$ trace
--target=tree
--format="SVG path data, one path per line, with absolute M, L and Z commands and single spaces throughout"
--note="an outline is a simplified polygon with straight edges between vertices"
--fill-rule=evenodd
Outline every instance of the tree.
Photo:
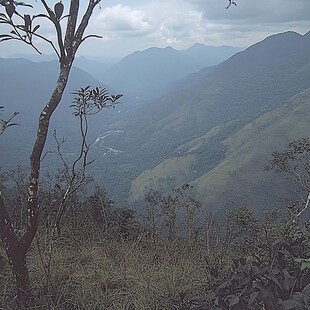
M 310 138 L 302 138 L 292 142 L 288 144 L 287 149 L 283 151 L 277 151 L 273 152 L 272 157 L 269 164 L 264 168 L 267 170 L 272 170 L 283 177 L 294 182 L 299 188 L 299 192 L 302 203 L 300 207 L 292 203 L 288 204 L 288 210 L 291 216 L 291 220 L 294 221 L 298 220 L 302 213 L 303 213 L 308 209 L 310 201 Z
M 167 236 L 170 241 L 177 237 L 178 225 L 182 225 L 184 229 L 189 246 L 192 246 L 192 243 L 195 231 L 195 220 L 201 204 L 194 198 L 192 196 L 190 190 L 194 187 L 188 184 L 184 184 L 181 186 L 173 189 L 171 194 L 164 195 L 157 191 L 151 190 L 145 195 L 145 199 L 148 204 L 145 217 L 146 221 L 145 225 L 150 237 L 154 242 L 158 239 L 160 232 L 166 232 L 162 234 Z M 181 220 L 183 217 L 183 223 Z
M 78 15 L 80 8 L 80 0 L 71 0 L 67 14 L 64 14 L 65 8 L 61 1 L 55 4 L 54 8 L 50 7 L 45 0 L 38 1 L 43 7 L 44 13 L 35 15 L 23 14 L 19 11 L 26 7 L 33 7 L 29 4 L 12 0 L 0 0 L 0 8 L 4 9 L 0 14 L 0 23 L 5 25 L 11 31 L 6 34 L 0 34 L 0 41 L 17 40 L 29 45 L 40 53 L 34 42 L 34 38 L 40 38 L 51 46 L 58 58 L 59 64 L 59 74 L 54 90 L 49 100 L 40 113 L 36 138 L 30 157 L 30 174 L 27 189 L 27 224 L 21 237 L 15 232 L 1 192 L 0 193 L 0 237 L 5 246 L 7 256 L 16 280 L 17 298 L 20 307 L 26 307 L 31 306 L 33 300 L 30 284 L 29 275 L 26 262 L 26 256 L 29 248 L 37 232 L 39 217 L 39 199 L 38 195 L 41 160 L 48 133 L 50 119 L 60 102 L 68 81 L 71 68 L 77 52 L 81 44 L 90 37 L 99 37 L 95 35 L 85 35 L 85 31 L 95 8 L 102 0 L 89 0 L 87 7 L 79 20 Z M 74 103 L 78 108 L 77 113 L 84 113 L 78 105 L 85 100 L 91 100 L 95 106 L 100 100 L 101 91 L 97 88 L 93 90 L 83 89 L 78 94 L 78 100 L 83 100 Z M 36 23 L 38 19 L 46 19 L 53 25 L 56 35 L 56 43 L 39 33 L 40 24 Z M 109 96 L 105 93 L 101 99 L 114 103 L 120 96 Z M 2 123 L 4 128 L 10 120 Z M 81 150 L 83 155 L 86 146 Z

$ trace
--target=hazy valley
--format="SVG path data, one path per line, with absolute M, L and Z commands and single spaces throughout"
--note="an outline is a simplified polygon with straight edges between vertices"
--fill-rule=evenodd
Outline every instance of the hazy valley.
M 310 32 L 308 28 L 307 1 L 286 4 L 279 9 L 276 0 L 269 3 L 229 1 L 225 3 L 198 1 L 135 1 L 102 5 L 100 0 L 78 1 L 34 1 L 29 3 L 0 0 L 0 43 L 8 50 L 1 50 L 0 71 L 0 309 L 22 309 L 193 310 L 310 310 L 310 121 Z M 25 55 L 10 48 L 20 42 L 38 52 L 49 44 L 55 55 Z M 225 45 L 214 47 L 198 43 L 203 42 L 245 43 L 246 49 Z M 270 35 L 270 28 L 282 31 L 292 24 L 304 35 L 291 31 Z M 169 42 L 173 47 L 138 49 L 142 46 L 166 46 Z M 78 57 L 85 53 L 97 58 Z M 134 52 L 121 59 L 127 50 Z M 96 37 L 100 42 L 87 41 Z
M 105 187 L 113 200 L 119 205 L 139 206 L 139 202 L 150 189 L 157 189 L 164 193 L 185 183 L 189 183 L 194 186 L 198 199 L 202 201 L 206 209 L 234 207 L 245 205 L 257 210 L 279 206 L 286 200 L 295 197 L 291 188 L 272 173 L 264 171 L 263 167 L 267 164 L 272 152 L 283 149 L 290 141 L 307 135 L 309 130 L 310 58 L 308 51 L 310 47 L 310 34 L 302 35 L 290 32 L 269 37 L 243 51 L 230 47 L 213 48 L 197 44 L 185 51 L 177 51 L 171 48 L 160 49 L 156 48 L 134 53 L 111 65 L 106 65 L 78 58 L 77 64 L 83 69 L 74 68 L 63 104 L 53 118 L 52 128 L 57 130 L 59 136 L 68 138 L 63 147 L 67 158 L 74 157 L 77 125 L 69 107 L 72 100 L 71 92 L 81 87 L 103 85 L 113 93 L 123 93 L 122 103 L 90 119 L 90 135 L 93 142 L 91 156 L 95 161 L 89 168 L 90 174 L 96 177 L 97 182 Z M 53 61 L 33 62 L 23 59 L 0 59 L 1 93 L 1 104 L 6 106 L 6 113 L 19 111 L 18 121 L 21 126 L 10 130 L 1 139 L 4 146 L 0 151 L 2 168 L 28 164 L 29 144 L 34 138 L 36 116 L 41 106 L 47 99 L 56 76 L 57 66 Z M 45 161 L 44 170 L 57 163 L 52 155 Z M 51 138 L 48 151 L 55 147 Z M 19 151 L 15 150 L 18 143 Z

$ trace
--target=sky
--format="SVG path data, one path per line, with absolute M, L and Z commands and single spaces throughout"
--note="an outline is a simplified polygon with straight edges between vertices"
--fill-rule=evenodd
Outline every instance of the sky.
M 126 1 L 102 0 L 100 6 L 96 8 L 88 29 L 88 33 L 101 35 L 103 39 L 90 39 L 81 46 L 78 56 L 99 57 L 123 57 L 137 50 L 142 50 L 152 47 L 162 47 L 171 46 L 178 50 L 186 49 L 196 43 L 216 46 L 227 45 L 245 48 L 273 34 L 288 31 L 295 31 L 303 35 L 310 30 L 310 0 L 235 0 L 237 6 L 232 5 L 229 9 L 225 9 L 229 0 L 132 0 Z M 34 50 L 20 42 L 7 41 L 0 44 L 0 57 L 6 57 L 12 54 L 19 53 L 33 54 Z M 54 39 L 53 29 L 51 25 L 41 21 L 40 31 L 50 39 Z M 37 47 L 45 54 L 49 54 L 53 51 L 41 41 L 36 41 Z M 31 3 L 35 6 L 33 10 L 25 8 L 26 12 L 40 12 L 40 1 L 30 0 L 24 2 Z M 0 34 L 4 33 L 7 29 L 0 23 Z M 82 0 L 81 12 L 86 4 L 87 0 Z M 68 7 L 69 0 L 63 0 L 64 6 Z M 52 7 L 55 2 L 51 0 L 48 2 Z

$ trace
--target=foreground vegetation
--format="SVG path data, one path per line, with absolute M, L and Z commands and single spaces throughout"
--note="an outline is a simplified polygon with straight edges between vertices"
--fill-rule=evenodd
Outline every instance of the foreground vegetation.
M 287 206 L 288 212 L 273 211 L 263 213 L 258 218 L 246 207 L 228 212 L 219 219 L 214 211 L 196 226 L 194 235 L 189 239 L 185 228 L 187 222 L 185 213 L 178 218 L 179 223 L 185 226 L 172 237 L 163 216 L 157 223 L 156 234 L 149 228 L 147 212 L 142 218 L 128 209 L 116 209 L 107 198 L 105 192 L 98 188 L 96 192 L 83 200 L 73 199 L 66 215 L 65 220 L 57 234 L 52 235 L 48 225 L 49 217 L 48 212 L 42 217 L 38 235 L 29 253 L 28 260 L 32 288 L 35 298 L 33 309 L 309 309 L 310 283 L 309 261 L 310 247 L 310 234 L 309 223 L 293 217 L 294 212 L 299 210 L 297 206 L 292 204 Z M 1 309 L 17 309 L 16 302 L 14 280 L 3 248 L 0 249 L 0 301 Z M 15 225 L 19 226 L 18 219 L 15 212 Z M 150 202 L 145 209 L 150 210 Z
M 219 210 L 206 212 L 194 196 L 191 185 L 185 184 L 167 194 L 152 190 L 145 195 L 145 209 L 139 214 L 130 209 L 115 207 L 104 189 L 93 184 L 91 178 L 85 177 L 79 182 L 79 190 L 73 192 L 66 201 L 66 208 L 61 209 L 63 217 L 59 220 L 59 208 L 69 180 L 66 167 L 55 174 L 47 173 L 40 183 L 41 192 L 40 221 L 37 234 L 27 258 L 32 293 L 30 309 L 184 309 L 217 310 L 226 309 L 257 310 L 290 309 L 305 310 L 310 308 L 310 233 L 309 206 L 310 201 L 309 178 L 310 139 L 304 138 L 290 143 L 285 151 L 274 153 L 267 168 L 288 178 L 300 188 L 301 202 L 288 201 L 282 210 L 265 211 L 257 215 L 246 206 L 224 212 Z M 23 212 L 28 197 L 23 185 L 27 177 L 27 172 L 19 167 L 0 174 L 1 188 L 10 199 L 6 201 L 14 230 L 18 236 L 23 234 L 24 221 Z M 0 249 L 0 298 L 1 309 L 22 309 L 16 297 L 16 284 L 2 245 Z
M 206 276 L 201 263 L 199 268 L 196 264 L 201 258 L 198 252 L 189 254 L 182 246 L 163 244 L 156 247 L 150 247 L 143 242 L 114 240 L 107 241 L 96 238 L 80 241 L 76 240 L 76 235 L 74 240 L 65 241 L 58 245 L 53 254 L 51 274 L 47 275 L 43 266 L 41 254 L 35 249 L 30 252 L 29 259 L 30 263 L 29 267 L 36 299 L 36 308 L 45 309 L 162 309 L 169 308 L 169 298 L 179 299 L 183 293 L 188 298 L 198 289 Z M 1 272 L 1 304 L 10 309 L 14 304 L 13 298 L 15 293 L 13 280 L 10 273 L 4 263 Z

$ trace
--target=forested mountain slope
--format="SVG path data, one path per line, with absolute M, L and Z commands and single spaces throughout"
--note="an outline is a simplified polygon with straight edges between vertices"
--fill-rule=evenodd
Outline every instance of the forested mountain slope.
M 284 149 L 290 141 L 307 136 L 310 131 L 310 113 L 309 109 L 310 101 L 310 87 L 284 102 L 280 107 L 268 112 L 248 123 L 236 132 L 232 131 L 232 134 L 227 134 L 227 129 L 234 127 L 234 122 L 215 127 L 206 134 L 183 145 L 178 148 L 180 155 L 170 158 L 153 168 L 145 171 L 133 182 L 131 193 L 134 199 L 143 196 L 142 189 L 152 188 L 164 191 L 172 186 L 180 185 L 185 181 L 193 185 L 197 192 L 197 196 L 210 208 L 220 208 L 224 209 L 232 206 L 236 207 L 244 204 L 255 209 L 268 209 L 282 204 L 288 199 L 296 199 L 296 193 L 291 183 L 286 181 L 275 174 L 264 170 L 264 166 L 267 165 L 273 151 Z M 216 161 L 214 165 L 211 160 Z
M 176 50 L 171 47 L 161 48 L 152 47 L 142 51 L 137 51 L 131 54 L 112 66 L 102 71 L 102 73 L 94 75 L 117 90 L 128 95 L 139 98 L 144 102 L 152 99 L 161 97 L 163 93 L 167 91 L 176 80 L 183 78 L 189 74 L 197 71 L 207 66 L 216 65 L 238 52 L 241 48 L 226 46 L 214 47 L 201 44 L 196 44 L 188 49 L 181 51 Z
M 89 172 L 107 189 L 110 196 L 117 204 L 128 204 L 128 197 L 134 205 L 150 188 L 159 189 L 164 193 L 172 188 L 189 182 L 195 186 L 198 199 L 203 201 L 208 208 L 229 205 L 239 206 L 244 203 L 255 208 L 273 207 L 292 195 L 287 186 L 271 173 L 262 171 L 273 151 L 285 147 L 291 140 L 309 135 L 309 115 L 308 110 L 310 94 L 310 32 L 304 35 L 292 32 L 287 32 L 269 37 L 213 67 L 207 67 L 182 79 L 159 98 L 147 104 L 139 104 L 125 94 L 121 104 L 115 109 L 105 111 L 91 122 L 93 143 L 91 153 L 94 162 L 89 168 Z M 10 128 L 1 138 L 4 146 L 0 151 L 2 167 L 11 167 L 22 160 L 20 152 L 13 161 L 11 155 L 17 142 L 21 150 L 26 150 L 32 136 L 27 132 L 35 129 L 33 125 L 37 117 L 37 105 L 45 101 L 50 91 L 42 80 L 51 86 L 54 69 L 47 66 L 37 71 L 35 64 L 25 64 L 25 60 L 15 60 L 15 69 L 4 67 L 9 65 L 7 60 L 0 60 L 1 90 L 1 105 L 6 106 L 6 113 L 19 110 L 21 127 Z M 76 125 L 68 108 L 71 99 L 66 97 L 67 104 L 55 115 L 54 128 L 65 128 L 65 134 L 69 135 L 67 151 L 74 154 L 75 140 L 70 139 L 76 129 Z M 77 68 L 73 73 L 69 90 L 88 85 L 101 83 Z
M 199 195 L 208 205 L 252 203 L 259 205 L 263 203 L 269 205 L 278 201 L 278 196 L 284 199 L 283 191 L 277 187 L 280 181 L 262 170 L 268 160 L 268 156 L 275 150 L 283 147 L 293 139 L 309 135 L 309 116 L 307 110 L 310 82 L 310 37 L 309 33 L 303 36 L 291 32 L 270 37 L 238 54 L 213 69 L 200 72 L 198 81 L 185 89 L 186 80 L 182 82 L 183 88 L 166 97 L 159 103 L 158 108 L 172 102 L 176 110 L 157 120 L 155 114 L 147 127 L 150 131 L 150 140 L 143 142 L 140 147 L 148 159 L 153 153 L 163 157 L 162 163 L 156 163 L 141 173 L 131 185 L 131 198 L 136 199 L 142 197 L 148 188 L 157 188 L 163 191 L 186 182 L 192 182 L 197 188 Z M 233 141 L 240 141 L 240 145 Z

